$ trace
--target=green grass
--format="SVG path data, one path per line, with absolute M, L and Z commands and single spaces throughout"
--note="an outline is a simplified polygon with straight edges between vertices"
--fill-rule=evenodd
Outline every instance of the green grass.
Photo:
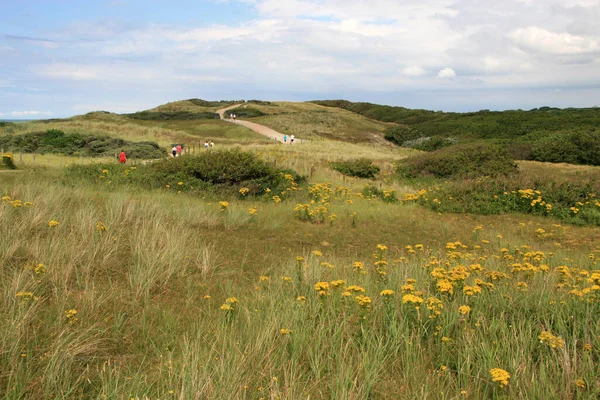
M 599 229 L 557 225 L 552 219 L 529 216 L 440 215 L 412 204 L 391 204 L 359 196 L 355 192 L 324 186 L 313 191 L 313 200 L 327 199 L 328 214 L 337 214 L 333 223 L 313 224 L 296 219 L 295 206 L 312 198 L 302 191 L 276 205 L 269 199 L 227 199 L 231 205 L 223 212 L 217 201 L 168 191 L 102 190 L 96 185 L 64 186 L 59 182 L 60 168 L 9 174 L 0 183 L 0 194 L 11 198 L 0 203 L 1 324 L 0 389 L 7 398 L 330 398 L 456 398 L 465 390 L 471 398 L 542 397 L 550 391 L 562 398 L 594 398 L 600 393 L 597 377 L 598 298 L 594 291 L 581 298 L 568 292 L 593 286 L 586 280 L 597 267 Z M 455 295 L 440 294 L 430 273 L 438 264 L 446 271 L 464 264 L 470 272 L 465 284 L 473 285 L 475 278 L 494 283 L 494 289 L 469 298 L 462 293 L 462 280 L 454 281 Z M 436 297 L 444 303 L 440 316 L 433 320 L 424 304 L 419 310 L 402 302 L 403 286 L 410 277 L 422 298 Z M 349 285 L 361 285 L 371 300 L 370 307 L 360 307 L 353 294 L 345 300 L 341 293 Z M 509 386 L 501 388 L 491 380 L 490 368 L 502 368 L 511 374 Z M 564 346 L 553 350 L 537 338 L 544 329 L 564 340 Z M 515 272 L 513 264 L 527 261 L 536 266 L 549 265 L 548 272 Z M 557 287 L 562 275 L 554 268 L 567 264 L 571 276 L 562 287 Z M 328 296 L 320 297 L 313 287 L 318 282 L 329 282 Z M 490 271 L 506 272 L 508 277 L 495 281 L 485 274 Z M 379 295 L 384 288 L 396 291 L 389 301 Z M 363 262 L 366 274 L 353 270 L 355 261 Z M 458 306 L 470 305 L 470 314 L 461 317 Z M 448 249 L 447 243 L 458 241 L 467 246 Z M 16 207 L 10 202 L 16 199 L 33 204 Z M 339 289 L 331 288 L 331 281 L 346 280 Z M 586 390 L 576 387 L 577 379 L 585 380 Z M 387 267 L 375 267 L 376 260 L 387 260 Z M 76 321 L 64 312 L 77 309 Z M 483 270 L 469 269 L 470 264 L 481 264 Z M 252 217 L 247 209 L 256 207 L 258 214 Z M 517 286 L 517 282 L 527 282 L 527 291 Z M 229 303 L 233 310 L 223 311 L 221 305 Z M 527 252 L 538 251 L 536 261 Z M 49 228 L 50 219 L 60 223 Z M 226 303 L 233 296 L 238 302 Z

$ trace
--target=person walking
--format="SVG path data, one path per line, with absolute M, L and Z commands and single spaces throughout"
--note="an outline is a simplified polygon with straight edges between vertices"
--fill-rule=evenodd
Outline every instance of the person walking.
M 125 164 L 127 162 L 127 158 L 125 152 L 124 153 L 123 149 L 119 155 L 119 161 L 121 164 Z
M 283 137 L 284 144 L 288 143 L 287 142 L 287 136 L 285 133 Z
M 204 146 L 207 151 L 209 148 L 209 142 L 207 141 L 206 140 Z
M 177 154 L 178 156 L 182 155 L 182 153 L 183 149 L 181 144 L 179 144 L 176 146 Z
M 293 144 L 294 142 L 295 136 L 293 135 L 291 135 L 290 142 L 290 144 Z
M 176 157 L 177 155 L 177 147 L 175 146 L 173 146 L 171 150 L 172 157 Z
M 211 140 L 210 142 L 210 146 L 211 148 L 214 147 L 214 141 Z
M 233 120 L 235 124 L 236 122 L 236 116 L 237 115 L 233 114 Z

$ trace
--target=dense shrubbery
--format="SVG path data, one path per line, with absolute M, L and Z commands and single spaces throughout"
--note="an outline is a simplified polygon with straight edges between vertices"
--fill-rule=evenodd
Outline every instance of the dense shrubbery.
M 452 212 L 464 212 L 480 214 L 523 213 L 545 216 L 551 216 L 576 224 L 590 224 L 600 226 L 600 202 L 598 198 L 600 191 L 600 182 L 596 182 L 586 179 L 557 181 L 551 177 L 546 178 L 532 177 L 523 174 L 519 174 L 514 176 L 440 182 L 432 191 L 423 191 L 416 201 L 437 211 Z
M 400 125 L 394 127 L 388 128 L 384 133 L 384 138 L 389 141 L 401 146 L 405 147 L 405 143 L 425 136 L 418 130 L 405 125 Z
M 517 172 L 517 167 L 507 151 L 499 146 L 487 144 L 477 143 L 476 144 L 460 145 L 414 156 L 400 162 L 397 167 L 399 173 L 407 177 L 430 176 L 442 178 L 470 178 L 484 176 L 495 176 L 510 175 Z
M 600 129 L 578 129 L 573 131 L 559 131 L 534 141 L 531 146 L 531 153 L 529 159 L 537 161 L 556 162 L 563 162 L 575 164 L 596 165 L 600 165 Z
M 163 112 L 144 111 L 131 114 L 125 114 L 125 116 L 132 119 L 145 120 L 154 120 L 158 121 L 167 120 L 189 120 L 212 119 L 220 119 L 219 114 L 210 112 L 189 112 L 185 111 Z
M 524 159 L 554 162 L 565 162 L 579 164 L 600 165 L 600 154 L 598 150 L 599 136 L 597 129 L 600 124 L 600 108 L 562 109 L 543 107 L 528 111 L 516 110 L 497 112 L 486 110 L 467 113 L 449 113 L 420 110 L 411 110 L 401 107 L 393 107 L 367 103 L 354 103 L 343 100 L 316 101 L 317 104 L 349 110 L 370 118 L 386 122 L 393 122 L 404 125 L 388 129 L 385 133 L 385 138 L 399 145 L 429 151 L 453 144 L 453 138 L 462 142 L 483 139 L 491 139 L 503 145 L 515 159 Z M 413 141 L 417 141 L 418 145 L 407 145 Z M 431 138 L 424 141 L 420 138 Z
M 254 108 L 237 108 L 229 110 L 228 110 L 224 113 L 228 116 L 229 116 L 235 113 L 236 117 L 243 118 L 247 118 L 258 117 L 266 115 L 266 114 L 259 110 Z
M 270 101 L 254 100 L 248 100 L 247 103 L 249 103 L 266 106 L 276 106 L 276 105 L 271 103 Z
M 43 154 L 47 153 L 69 155 L 106 156 L 112 156 L 123 149 L 130 158 L 140 158 L 147 159 L 164 157 L 167 153 L 154 142 L 130 142 L 122 139 L 104 136 L 77 134 L 65 134 L 62 130 L 52 129 L 45 132 L 37 132 L 20 135 L 9 134 L 0 137 L 0 146 L 8 151 Z
M 331 162 L 330 165 L 331 168 L 345 175 L 355 177 L 370 179 L 375 179 L 380 170 L 378 166 L 374 165 L 372 160 L 364 158 L 356 159 L 335 162 Z
M 115 164 L 81 166 L 77 165 L 72 166 L 67 169 L 66 182 L 92 181 L 117 187 L 121 185 L 137 187 L 147 189 L 165 188 L 185 192 L 214 192 L 236 194 L 241 187 L 248 188 L 247 195 L 262 195 L 266 194 L 279 195 L 289 192 L 289 188 L 306 182 L 306 178 L 298 175 L 293 171 L 287 170 L 276 170 L 253 153 L 235 150 L 209 151 L 197 156 L 185 156 L 165 159 L 146 165 L 139 165 L 134 168 Z
M 187 101 L 197 106 L 204 107 L 226 107 L 229 105 L 244 103 L 244 100 L 232 100 L 210 101 L 204 100 L 202 99 L 194 98 L 192 99 L 188 99 Z

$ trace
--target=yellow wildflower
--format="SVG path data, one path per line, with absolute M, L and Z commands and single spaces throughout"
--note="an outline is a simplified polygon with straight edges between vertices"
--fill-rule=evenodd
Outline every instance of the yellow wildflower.
M 502 387 L 506 386 L 509 384 L 510 374 L 506 371 L 502 369 L 498 368 L 494 368 L 489 370 L 489 372 L 492 378 L 493 382 L 497 382 L 501 388 Z

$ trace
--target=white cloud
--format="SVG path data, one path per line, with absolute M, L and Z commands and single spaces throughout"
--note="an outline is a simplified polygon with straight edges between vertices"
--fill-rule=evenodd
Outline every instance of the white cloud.
M 4 113 L 0 112 L 0 117 L 4 116 Z
M 445 68 L 441 70 L 440 70 L 437 76 L 438 78 L 445 79 L 451 79 L 456 77 L 456 74 L 454 70 L 450 68 Z
M 426 70 L 418 66 L 410 66 L 402 69 L 402 73 L 407 76 L 416 77 L 425 75 L 427 72 Z
M 510 33 L 509 37 L 513 39 L 516 45 L 531 51 L 559 55 L 576 55 L 600 52 L 600 46 L 598 41 L 594 39 L 577 36 L 566 33 L 557 33 L 535 26 L 517 29 Z
M 48 111 L 14 111 L 10 114 L 14 117 L 19 117 L 38 116 L 48 116 L 52 115 L 52 113 Z

